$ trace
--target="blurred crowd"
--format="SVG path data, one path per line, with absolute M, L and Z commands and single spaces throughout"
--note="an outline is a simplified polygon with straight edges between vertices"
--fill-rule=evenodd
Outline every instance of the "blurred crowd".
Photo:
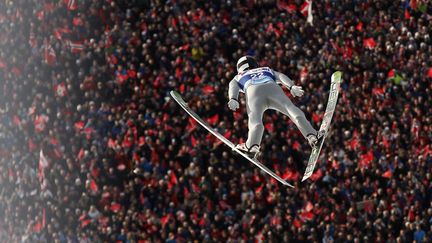
M 196 0 L 141 1 L 137 0 L 1 0 L 0 8 L 0 242 L 314 242 L 432 242 L 432 236 L 432 106 L 432 5 L 427 1 L 324 0 L 312 2 L 313 23 L 307 23 L 303 9 L 304 1 L 296 0 Z M 243 105 L 239 112 L 232 113 L 227 106 L 228 83 L 236 74 L 235 64 L 238 58 L 246 54 L 255 56 L 261 64 L 286 74 L 307 92 L 302 98 L 291 98 L 304 112 L 315 128 L 319 126 L 326 105 L 331 73 L 337 70 L 343 71 L 343 83 L 333 123 L 314 174 L 310 180 L 300 183 L 310 149 L 306 141 L 288 118 L 273 111 L 266 112 L 264 118 L 266 130 L 261 148 L 263 163 L 294 185 L 295 189 L 285 188 L 207 133 L 169 98 L 169 90 L 178 90 L 193 109 L 219 131 L 235 143 L 245 141 L 247 133 L 247 116 Z

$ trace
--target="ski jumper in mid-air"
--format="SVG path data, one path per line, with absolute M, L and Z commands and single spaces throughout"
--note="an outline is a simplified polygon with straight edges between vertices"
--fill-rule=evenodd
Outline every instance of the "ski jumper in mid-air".
M 295 124 L 312 147 L 316 146 L 319 138 L 317 132 L 306 118 L 304 113 L 297 107 L 292 102 L 285 94 L 279 84 L 280 83 L 286 86 L 294 97 L 301 97 L 304 93 L 301 86 L 296 86 L 292 80 L 284 74 L 273 70 L 268 67 L 259 67 L 257 62 L 252 56 L 242 56 L 237 63 L 237 70 L 238 74 L 233 78 L 229 84 L 229 90 L 228 95 L 229 99 L 228 108 L 234 111 L 239 108 L 238 96 L 240 91 L 245 93 L 248 118 L 248 137 L 246 143 L 239 144 L 235 147 L 255 157 L 259 153 L 260 145 L 264 130 L 262 121 L 264 112 L 268 109 L 276 110 L 288 116 Z

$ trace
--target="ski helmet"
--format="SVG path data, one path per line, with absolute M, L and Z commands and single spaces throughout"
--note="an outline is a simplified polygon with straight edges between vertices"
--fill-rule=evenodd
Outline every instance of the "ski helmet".
M 242 72 L 246 70 L 255 69 L 253 68 L 258 68 L 258 64 L 256 60 L 251 56 L 242 56 L 237 62 L 237 71 L 238 73 Z

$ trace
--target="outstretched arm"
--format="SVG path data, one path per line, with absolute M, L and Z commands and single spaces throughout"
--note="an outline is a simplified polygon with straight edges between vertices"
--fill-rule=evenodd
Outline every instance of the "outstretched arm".
M 230 81 L 229 86 L 228 97 L 230 100 L 233 99 L 238 100 L 238 97 L 240 89 L 238 84 L 235 78 L 234 78 Z
M 290 90 L 291 90 L 291 88 L 294 84 L 294 83 L 289 77 L 282 73 L 275 71 L 274 71 L 276 79 L 278 83 L 282 83 L 285 86 Z
M 274 71 L 277 83 L 281 83 L 289 89 L 294 97 L 298 96 L 299 97 L 303 95 L 304 93 L 304 92 L 301 86 L 294 85 L 294 83 L 289 77 L 282 73 L 275 71 Z
M 232 110 L 234 111 L 238 109 L 239 107 L 238 97 L 240 89 L 240 88 L 235 78 L 230 81 L 229 86 L 228 96 L 229 98 L 228 107 Z

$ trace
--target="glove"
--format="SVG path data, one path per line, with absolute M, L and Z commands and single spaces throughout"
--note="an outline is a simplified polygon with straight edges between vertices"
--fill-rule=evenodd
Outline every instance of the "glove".
M 293 85 L 291 88 L 291 94 L 295 97 L 299 97 L 303 96 L 304 92 L 301 86 L 299 86 Z
M 239 102 L 235 99 L 233 98 L 229 100 L 228 105 L 229 109 L 233 110 L 231 111 L 236 111 L 239 107 Z

